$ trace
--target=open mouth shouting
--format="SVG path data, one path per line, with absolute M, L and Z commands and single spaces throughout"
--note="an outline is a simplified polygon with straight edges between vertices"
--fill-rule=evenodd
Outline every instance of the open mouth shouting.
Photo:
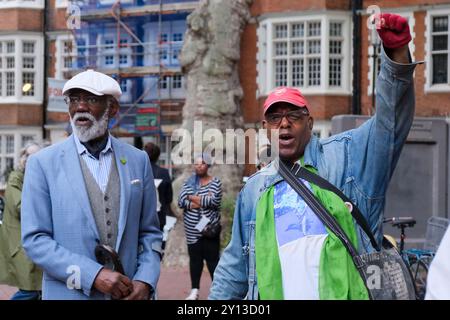
M 287 147 L 292 146 L 295 140 L 295 138 L 292 134 L 288 133 L 280 133 L 279 136 L 279 143 L 280 147 Z

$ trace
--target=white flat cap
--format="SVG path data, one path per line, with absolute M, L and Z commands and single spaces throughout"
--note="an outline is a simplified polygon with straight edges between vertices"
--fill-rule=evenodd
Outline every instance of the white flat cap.
M 105 74 L 92 70 L 87 70 L 76 75 L 66 82 L 63 88 L 63 95 L 67 94 L 69 90 L 74 89 L 80 89 L 88 91 L 98 96 L 109 95 L 113 95 L 118 101 L 122 93 L 121 89 L 117 81 L 111 77 Z

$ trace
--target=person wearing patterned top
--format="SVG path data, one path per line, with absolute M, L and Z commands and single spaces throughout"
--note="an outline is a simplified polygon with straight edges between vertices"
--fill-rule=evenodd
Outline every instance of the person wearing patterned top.
M 205 260 L 212 279 L 220 256 L 220 231 L 211 238 L 202 235 L 202 221 L 209 221 L 208 223 L 212 225 L 220 224 L 220 206 L 222 195 L 222 187 L 220 179 L 209 175 L 208 170 L 210 163 L 206 154 L 196 157 L 194 164 L 195 173 L 183 184 L 178 200 L 179 207 L 184 210 L 184 221 L 186 237 L 190 262 L 190 273 L 192 289 L 186 300 L 197 300 L 201 275 L 203 268 L 203 261 Z

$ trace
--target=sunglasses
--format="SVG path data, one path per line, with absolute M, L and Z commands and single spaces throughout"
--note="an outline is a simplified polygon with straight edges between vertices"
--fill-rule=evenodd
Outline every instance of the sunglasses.
M 272 125 L 276 125 L 280 124 L 283 118 L 286 117 L 287 120 L 292 123 L 300 120 L 306 116 L 309 116 L 309 111 L 305 108 L 300 108 L 302 109 L 279 113 L 269 113 L 265 115 L 265 118 L 268 123 Z

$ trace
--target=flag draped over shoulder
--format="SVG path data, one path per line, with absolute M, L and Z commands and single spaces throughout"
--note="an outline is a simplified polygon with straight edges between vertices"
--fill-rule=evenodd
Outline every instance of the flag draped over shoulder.
M 354 300 L 368 299 L 368 292 L 350 256 L 340 240 L 327 228 L 327 235 L 321 247 L 321 252 L 315 255 L 300 257 L 300 259 L 321 259 L 317 261 L 305 261 L 305 265 L 311 265 L 315 263 L 319 265 L 318 282 L 317 288 L 301 288 L 297 290 L 318 290 L 309 296 L 318 296 L 322 300 L 331 299 Z M 284 299 L 282 273 L 275 225 L 274 208 L 274 185 L 260 196 L 257 206 L 255 243 L 256 267 L 259 292 L 261 299 L 277 300 Z M 356 249 L 357 247 L 357 236 L 352 217 L 343 201 L 332 192 L 322 189 L 315 185 L 311 184 L 314 195 L 319 200 L 338 222 Z M 314 236 L 310 236 L 304 241 L 314 241 Z M 315 272 L 310 272 L 307 276 L 317 276 Z M 309 167 L 307 169 L 314 172 L 315 168 Z

